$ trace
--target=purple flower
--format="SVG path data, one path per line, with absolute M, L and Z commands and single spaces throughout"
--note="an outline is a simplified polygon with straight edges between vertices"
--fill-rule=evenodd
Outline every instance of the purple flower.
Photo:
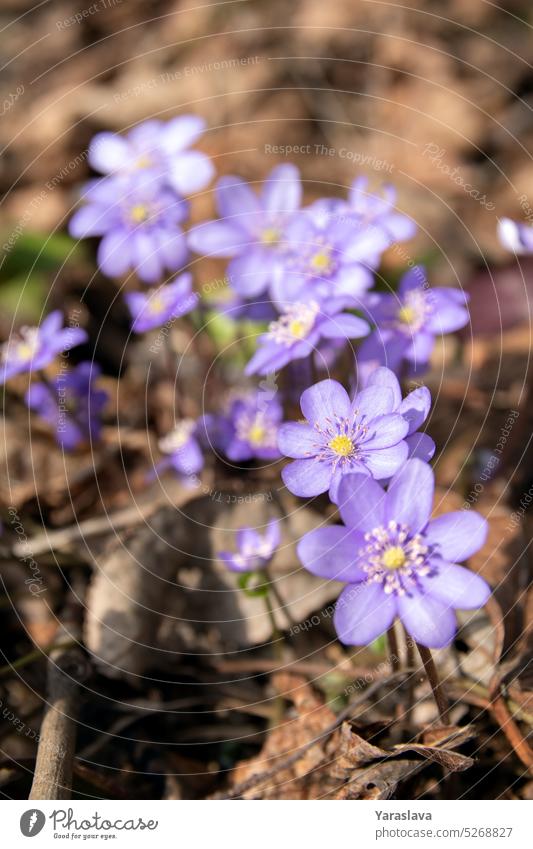
M 429 461 L 435 454 L 435 444 L 433 440 L 428 434 L 416 432 L 426 420 L 431 407 L 431 395 L 427 387 L 421 386 L 412 391 L 403 399 L 399 382 L 394 372 L 385 367 L 380 367 L 372 371 L 365 383 L 365 387 L 383 387 L 389 389 L 393 395 L 393 412 L 402 415 L 407 422 L 409 427 L 405 441 L 408 445 L 409 457 L 416 457 L 422 460 Z
M 69 233 L 76 238 L 103 236 L 98 249 L 97 258 L 100 269 L 110 277 L 120 276 L 133 269 L 145 283 L 157 283 L 167 270 L 171 272 L 177 271 L 186 261 L 188 253 L 184 234 L 179 226 L 188 215 L 188 204 L 171 190 L 146 182 L 133 185 L 118 179 L 108 178 L 91 184 L 85 194 L 86 204 L 75 213 L 69 224 Z
M 407 420 L 399 412 L 393 412 L 396 402 L 393 392 L 386 386 L 371 386 L 357 393 L 352 402 L 343 387 L 336 381 L 327 379 L 307 388 L 301 396 L 300 404 L 306 423 L 287 423 L 280 427 L 278 442 L 281 453 L 296 460 L 282 470 L 283 481 L 291 492 L 301 497 L 312 497 L 329 490 L 329 496 L 333 503 L 337 503 L 340 483 L 345 475 L 355 472 L 362 472 L 378 479 L 390 478 L 405 462 L 408 455 L 408 447 L 405 441 L 409 428 Z
M 389 240 L 389 244 L 410 239 L 415 235 L 417 228 L 413 220 L 404 214 L 398 212 L 395 207 L 396 201 L 396 192 L 393 186 L 389 185 L 383 186 L 381 196 L 368 191 L 368 178 L 363 176 L 356 179 L 352 184 L 348 199 L 348 206 L 352 213 L 358 217 L 362 225 L 381 230 Z
M 1 350 L 0 383 L 4 383 L 13 376 L 20 373 L 34 371 L 44 368 L 59 354 L 85 342 L 88 338 L 86 333 L 83 329 L 76 327 L 62 328 L 63 316 L 61 310 L 56 310 L 48 315 L 39 327 L 23 327 L 17 334 L 13 334 L 8 341 L 3 344 Z
M 272 520 L 266 527 L 264 535 L 259 534 L 257 530 L 250 528 L 242 528 L 236 532 L 238 552 L 223 551 L 218 553 L 219 558 L 226 564 L 231 571 L 246 573 L 247 572 L 255 572 L 263 570 L 271 560 L 280 542 L 280 530 L 278 521 Z
M 204 459 L 198 438 L 198 423 L 192 419 L 183 419 L 176 424 L 172 431 L 159 440 L 159 450 L 167 456 L 157 467 L 157 472 L 172 468 L 181 476 L 192 479 L 203 468 Z
M 161 287 L 148 294 L 137 292 L 126 293 L 125 299 L 133 319 L 132 330 L 136 333 L 143 333 L 158 327 L 191 311 L 197 304 L 198 296 L 192 292 L 192 276 L 188 273 L 183 273 L 174 282 Z
M 268 332 L 258 337 L 259 347 L 246 367 L 245 373 L 249 375 L 254 373 L 265 374 L 280 369 L 292 360 L 308 357 L 314 352 L 320 340 L 360 338 L 368 333 L 369 328 L 365 321 L 349 313 L 341 312 L 342 306 L 332 298 L 327 305 L 320 305 L 318 301 L 299 302 L 289 305 L 280 317 L 269 325 Z
M 29 408 L 36 411 L 42 419 L 55 428 L 56 441 L 66 451 L 72 451 L 85 441 L 95 442 L 100 438 L 101 426 L 101 414 L 109 396 L 104 390 L 95 389 L 93 383 L 101 374 L 98 364 L 90 362 L 82 362 L 70 371 L 57 375 L 51 386 L 41 383 L 32 384 L 26 394 L 25 400 Z
M 318 202 L 298 215 L 286 227 L 280 261 L 276 264 L 271 289 L 272 299 L 278 303 L 314 298 L 318 300 L 329 298 L 344 298 L 344 306 L 354 306 L 373 284 L 372 269 L 378 265 L 381 254 L 390 242 L 380 231 L 361 226 L 354 216 L 336 211 L 331 211 L 327 201 Z
M 508 218 L 503 218 L 498 221 L 498 234 L 500 241 L 505 248 L 518 255 L 533 253 L 533 227 L 512 220 Z
M 402 277 L 396 294 L 374 294 L 368 303 L 367 312 L 371 320 L 377 325 L 376 329 L 361 346 L 358 353 L 358 362 L 365 365 L 367 372 L 379 365 L 385 365 L 397 372 L 406 360 L 412 372 L 417 373 L 426 369 L 438 335 L 455 331 L 468 324 L 467 296 L 464 292 L 451 288 L 429 288 L 423 268 L 416 265 Z
M 232 258 L 226 270 L 231 284 L 237 293 L 247 298 L 253 298 L 265 292 L 271 283 L 287 225 L 300 205 L 301 197 L 301 187 L 298 169 L 294 165 L 286 164 L 273 169 L 265 181 L 259 196 L 255 194 L 247 183 L 235 176 L 223 177 L 218 183 L 216 189 L 217 203 L 220 219 L 203 222 L 189 231 L 189 245 L 197 253 L 211 256 Z
M 108 132 L 98 133 L 92 140 L 89 147 L 89 163 L 97 171 L 104 174 L 119 175 L 131 180 L 137 177 L 168 184 L 181 194 L 189 194 L 205 187 L 213 175 L 214 169 L 209 157 L 200 152 L 187 150 L 205 130 L 205 121 L 197 115 L 183 115 L 169 121 L 149 120 L 135 127 L 123 136 Z
M 280 457 L 278 446 L 278 431 L 283 415 L 283 409 L 279 400 L 264 390 L 260 389 L 255 392 L 237 398 L 231 402 L 227 418 L 228 423 L 224 443 L 221 448 L 230 461 L 239 462 L 247 461 L 255 458 L 265 460 L 276 459 Z
M 348 583 L 337 601 L 334 622 L 339 639 L 347 645 L 366 645 L 387 630 L 398 616 L 414 640 L 432 649 L 450 645 L 456 631 L 455 609 L 474 609 L 485 605 L 491 590 L 482 578 L 459 565 L 483 546 L 487 533 L 487 522 L 475 511 L 457 511 L 430 520 L 434 488 L 434 477 L 431 468 L 419 459 L 410 459 L 393 478 L 386 493 L 378 483 L 369 477 L 357 474 L 345 476 L 341 485 L 339 510 L 344 524 L 315 529 L 304 536 L 298 545 L 298 554 L 305 567 L 315 575 Z

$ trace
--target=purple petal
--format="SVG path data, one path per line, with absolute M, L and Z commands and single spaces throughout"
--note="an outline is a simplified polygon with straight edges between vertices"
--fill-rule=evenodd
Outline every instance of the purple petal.
M 248 571 L 248 563 L 244 561 L 234 553 L 227 551 L 218 552 L 218 557 L 231 571 L 238 572 L 244 572 Z
M 132 152 L 130 146 L 126 140 L 118 135 L 110 132 L 102 132 L 95 135 L 90 143 L 88 153 L 88 159 L 89 163 L 94 170 L 107 174 L 120 170 L 129 161 Z
M 418 459 L 411 459 L 406 462 L 390 483 L 387 494 L 386 509 L 386 520 L 406 524 L 413 533 L 420 532 L 426 525 L 432 511 L 434 487 L 434 476 L 430 466 Z
M 381 585 L 376 583 L 362 584 L 350 584 L 343 590 L 337 602 L 334 617 L 334 624 L 340 641 L 347 645 L 367 645 L 388 629 L 394 620 L 397 610 L 397 605 L 395 597 L 384 593 Z
M 395 445 L 388 448 L 379 449 L 374 451 L 370 450 L 364 454 L 363 462 L 374 479 L 378 480 L 385 480 L 392 477 L 401 468 L 408 458 L 408 447 L 406 442 L 403 441 Z
M 315 455 L 320 450 L 320 441 L 316 431 L 308 424 L 292 422 L 282 425 L 279 429 L 278 434 L 278 446 L 280 451 L 286 456 L 296 459 L 303 458 Z
M 119 276 L 125 273 L 131 267 L 131 257 L 128 242 L 127 234 L 123 231 L 117 229 L 105 235 L 99 245 L 97 253 L 97 258 L 98 264 L 102 271 L 110 277 Z
M 384 525 L 386 496 L 384 491 L 378 483 L 367 475 L 356 473 L 344 475 L 339 487 L 339 512 L 344 523 L 349 527 L 364 533 Z
M 366 386 L 369 387 L 387 388 L 392 392 L 393 398 L 393 403 L 392 410 L 396 410 L 402 404 L 402 394 L 400 385 L 395 373 L 391 369 L 384 367 L 378 367 L 369 375 Z
M 262 294 L 269 285 L 273 272 L 273 260 L 262 248 L 252 247 L 239 256 L 232 259 L 228 266 L 228 277 L 234 290 L 244 297 L 253 298 Z
M 116 218 L 116 211 L 112 209 L 98 205 L 92 204 L 87 204 L 75 212 L 69 223 L 69 232 L 71 236 L 78 239 L 102 235 L 107 232 L 111 224 Z
M 191 475 L 200 471 L 204 464 L 203 456 L 200 448 L 195 439 L 190 439 L 183 447 L 171 455 L 172 465 L 181 473 L 187 475 Z
M 192 115 L 181 115 L 169 121 L 161 130 L 160 134 L 162 147 L 167 154 L 174 154 L 184 150 L 193 144 L 203 132 L 206 126 L 205 120 L 199 116 L 190 114 Z
M 470 319 L 469 313 L 465 306 L 457 304 L 448 296 L 448 292 L 444 289 L 434 289 L 431 294 L 432 296 L 430 301 L 433 311 L 426 324 L 428 331 L 433 334 L 440 334 L 453 332 L 467 325 Z
M 53 341 L 53 337 L 61 330 L 64 320 L 62 311 L 58 309 L 51 312 L 44 318 L 40 326 L 40 337 L 43 339 L 51 337 Z
M 262 200 L 265 211 L 272 213 L 288 213 L 293 212 L 299 208 L 301 202 L 302 192 L 299 170 L 296 166 L 289 164 L 284 164 L 274 168 L 265 180 L 262 192 Z
M 246 243 L 246 237 L 243 231 L 238 226 L 222 221 L 214 220 L 204 222 L 190 230 L 188 234 L 188 241 L 190 248 L 198 254 L 222 257 L 233 257 L 242 250 Z
M 446 604 L 426 594 L 422 594 L 416 591 L 411 595 L 404 595 L 399 597 L 397 601 L 398 607 L 398 613 L 407 631 L 415 641 L 429 648 L 441 648 L 447 646 L 453 641 L 456 631 L 456 618 L 453 609 Z
M 365 546 L 364 535 L 340 525 L 335 525 L 326 527 L 315 529 L 304 535 L 298 544 L 297 549 L 298 556 L 303 564 L 312 574 L 329 579 L 351 583 L 363 580 L 366 575 L 358 563 L 358 551 Z
M 429 523 L 426 533 L 426 537 L 429 543 L 438 547 L 437 551 L 445 559 L 452 562 L 463 562 L 480 549 L 485 543 L 488 531 L 487 521 L 477 512 L 464 510 L 451 512 L 434 519 Z
M 350 415 L 350 399 L 345 389 L 336 381 L 328 379 L 320 382 L 310 387 L 303 392 L 300 401 L 302 412 L 309 423 L 325 426 L 339 418 L 344 418 Z
M 428 332 L 419 331 L 415 333 L 410 337 L 407 337 L 409 341 L 409 345 L 405 353 L 405 357 L 413 363 L 421 370 L 429 360 L 435 344 L 435 339 L 434 335 Z
M 358 414 L 370 420 L 382 415 L 392 413 L 394 406 L 394 396 L 391 390 L 384 386 L 380 387 L 371 386 L 362 390 L 356 395 L 352 404 L 352 408 L 358 411 Z
M 341 313 L 335 316 L 326 317 L 320 320 L 319 330 L 322 337 L 329 339 L 347 338 L 345 339 L 361 338 L 367 335 L 370 331 L 368 323 L 359 317 L 346 313 Z
M 397 410 L 407 421 L 409 425 L 408 433 L 413 434 L 421 426 L 428 416 L 431 406 L 431 395 L 427 387 L 420 387 L 407 395 L 400 405 Z
M 180 154 L 178 158 L 170 164 L 168 179 L 173 188 L 182 194 L 187 195 L 202 190 L 211 180 L 215 172 L 213 164 L 208 156 L 198 151 L 188 151 L 188 152 Z
M 217 205 L 222 218 L 237 218 L 237 225 L 252 233 L 255 226 L 258 222 L 258 215 L 260 208 L 258 198 L 248 183 L 238 177 L 232 176 L 221 177 L 216 186 Z
M 449 563 L 438 560 L 437 574 L 420 578 L 425 593 L 454 608 L 463 609 L 474 609 L 482 607 L 487 601 L 492 591 L 483 578 L 471 571 L 454 563 Z
M 498 221 L 497 227 L 499 239 L 504 247 L 518 255 L 532 253 L 533 251 L 533 227 L 525 225 L 504 217 Z
M 132 234 L 133 263 L 138 275 L 144 282 L 151 283 L 157 282 L 161 279 L 163 271 L 162 263 L 157 251 L 157 247 L 150 235 L 140 230 Z
M 434 440 L 425 433 L 416 433 L 406 437 L 405 441 L 408 447 L 408 458 L 416 458 L 428 462 L 433 458 L 436 448 Z
M 333 471 L 331 464 L 314 459 L 298 459 L 283 468 L 281 475 L 284 483 L 291 492 L 297 496 L 306 498 L 315 496 L 326 491 L 329 487 Z
M 364 451 L 388 448 L 396 445 L 404 439 L 408 432 L 408 423 L 402 416 L 396 413 L 390 413 L 390 414 L 379 416 L 373 419 L 368 426 L 369 430 L 367 436 L 361 444 Z
M 281 540 L 281 522 L 278 520 L 271 520 L 268 524 L 266 528 L 264 536 L 273 551 L 279 547 Z
M 409 292 L 416 289 L 427 289 L 427 280 L 424 267 L 419 265 L 417 265 L 406 272 L 402 277 L 399 283 L 398 290 L 398 295 L 402 298 Z

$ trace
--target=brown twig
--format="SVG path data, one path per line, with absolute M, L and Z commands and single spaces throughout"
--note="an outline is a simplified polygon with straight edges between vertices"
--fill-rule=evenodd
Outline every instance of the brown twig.
M 48 663 L 47 686 L 47 705 L 41 727 L 34 777 L 29 798 L 33 800 L 70 799 L 71 793 L 79 693 L 79 681 L 86 664 L 85 658 L 79 647 L 70 645 L 69 647 L 58 648 L 50 653 Z M 60 642 L 79 638 L 79 628 L 71 624 L 71 631 L 63 624 L 59 630 L 58 637 Z
M 448 701 L 441 684 L 430 650 L 418 643 L 416 643 L 417 648 L 423 663 L 428 680 L 431 686 L 441 721 L 445 725 L 450 724 Z

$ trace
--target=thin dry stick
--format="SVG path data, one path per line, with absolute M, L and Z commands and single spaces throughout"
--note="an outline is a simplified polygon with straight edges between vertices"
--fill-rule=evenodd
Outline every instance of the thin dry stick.
M 76 719 L 78 708 L 80 670 L 85 669 L 85 657 L 78 647 L 59 648 L 50 653 L 48 664 L 47 687 L 47 706 L 41 727 L 34 777 L 29 798 L 34 800 L 71 799 L 72 776 L 76 733 Z M 61 626 L 58 637 L 64 641 L 74 636 Z
M 427 677 L 432 689 L 434 698 L 436 703 L 441 721 L 445 725 L 449 725 L 449 718 L 448 701 L 442 687 L 430 650 L 418 643 L 416 643 L 417 648 L 423 663 Z
M 393 624 L 387 631 L 387 638 L 389 650 L 389 655 L 392 671 L 395 672 L 399 671 L 401 665 L 400 660 L 397 637 L 394 628 Z

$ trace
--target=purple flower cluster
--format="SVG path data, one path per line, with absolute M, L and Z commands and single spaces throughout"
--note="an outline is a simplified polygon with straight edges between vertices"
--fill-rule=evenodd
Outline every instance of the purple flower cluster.
M 204 465 L 204 458 L 199 436 L 199 424 L 195 419 L 186 418 L 177 422 L 172 431 L 167 434 L 159 440 L 158 446 L 164 458 L 156 467 L 157 473 L 172 468 L 184 481 L 189 482 L 195 481 L 196 476 L 202 469 Z
M 149 120 L 132 129 L 123 136 L 108 132 L 96 134 L 89 147 L 89 162 L 93 168 L 106 176 L 89 182 L 82 192 L 83 203 L 70 220 L 70 234 L 76 238 L 101 237 L 97 253 L 98 266 L 109 277 L 119 277 L 133 271 L 145 284 L 161 284 L 166 275 L 178 272 L 186 264 L 189 253 L 183 225 L 189 214 L 189 204 L 184 195 L 202 190 L 213 176 L 213 164 L 205 154 L 189 149 L 205 130 L 205 122 L 196 115 L 184 115 L 167 122 Z M 192 282 L 189 275 L 182 275 L 166 288 L 160 287 L 151 298 L 138 293 L 127 294 L 126 300 L 133 317 L 133 331 L 138 334 L 148 331 L 192 310 L 198 301 L 191 291 Z
M 192 292 L 192 276 L 188 273 L 184 273 L 173 282 L 159 288 L 147 294 L 140 292 L 131 292 L 124 296 L 132 317 L 132 330 L 136 333 L 143 333 L 161 326 L 191 311 L 197 304 L 198 296 Z
M 202 441 L 235 464 L 252 460 L 277 460 L 281 455 L 278 446 L 278 434 L 283 415 L 283 406 L 275 388 L 256 389 L 234 393 L 224 404 L 223 412 L 204 415 L 202 422 Z
M 401 372 L 404 364 L 411 374 L 425 371 L 437 336 L 460 329 L 468 323 L 467 296 L 463 291 L 451 288 L 430 288 L 423 269 L 416 265 L 401 278 L 397 294 L 375 294 L 367 302 L 367 315 L 376 327 L 372 333 L 363 343 L 358 352 L 358 361 L 364 370 L 370 371 L 380 365 L 385 365 L 397 372 Z
M 453 512 L 430 520 L 433 501 L 434 479 L 432 469 L 419 459 L 410 459 L 394 476 L 386 491 L 368 475 L 350 474 L 343 478 L 339 492 L 339 511 L 344 524 L 316 529 L 305 535 L 298 544 L 298 554 L 305 567 L 315 575 L 347 583 L 337 603 L 334 622 L 340 640 L 347 645 L 362 645 L 370 642 L 389 628 L 397 616 L 415 641 L 430 648 L 439 648 L 450 644 L 456 633 L 455 609 L 474 609 L 485 605 L 491 590 L 481 577 L 459 565 L 483 546 L 487 533 L 487 521 L 473 511 Z
M 237 552 L 223 551 L 217 553 L 219 557 L 232 572 L 247 573 L 262 571 L 268 565 L 280 543 L 280 529 L 278 521 L 272 520 L 266 527 L 264 534 L 260 534 L 255 528 L 241 528 L 236 534 Z
M 63 328 L 63 316 L 60 310 L 56 310 L 48 315 L 39 327 L 24 327 L 14 334 L 2 346 L 0 356 L 0 383 L 4 383 L 12 377 L 18 374 L 28 372 L 35 372 L 48 366 L 59 354 L 85 342 L 87 338 L 86 332 L 78 327 L 69 327 Z
M 26 394 L 26 402 L 29 408 L 38 413 L 40 417 L 54 428 L 57 443 L 66 451 L 72 451 L 88 440 L 93 443 L 99 440 L 101 429 L 101 415 L 108 399 L 108 392 L 94 387 L 94 382 L 100 375 L 99 365 L 84 361 L 67 373 L 59 373 L 51 384 L 38 382 L 31 385 Z
M 282 477 L 289 490 L 300 497 L 313 497 L 328 490 L 331 502 L 338 503 L 340 483 L 346 475 L 360 472 L 381 480 L 391 478 L 406 461 L 411 450 L 423 451 L 415 431 L 425 420 L 430 410 L 430 397 L 427 389 L 416 390 L 402 400 L 400 387 L 394 374 L 384 367 L 377 371 L 367 387 L 357 392 L 352 401 L 344 388 L 334 380 L 324 380 L 303 391 L 300 403 L 306 422 L 286 423 L 279 430 L 279 448 L 283 454 L 295 460 L 282 470 Z M 434 445 L 428 436 L 424 451 L 431 456 Z

